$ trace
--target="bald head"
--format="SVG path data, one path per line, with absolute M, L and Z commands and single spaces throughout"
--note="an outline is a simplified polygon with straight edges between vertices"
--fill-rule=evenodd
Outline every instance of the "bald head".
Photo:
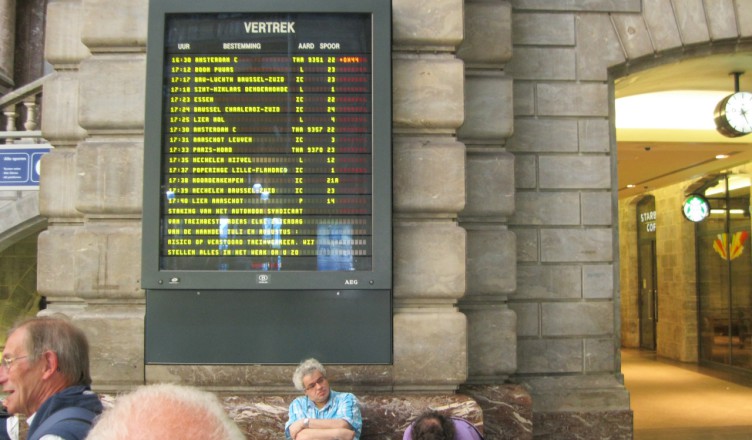
M 189 387 L 169 384 L 155 384 L 141 387 L 131 393 L 118 397 L 113 407 L 105 411 L 90 432 L 86 440 L 123 440 L 132 439 L 151 440 L 177 438 L 188 440 L 245 440 L 245 436 L 225 412 L 218 399 L 214 394 Z

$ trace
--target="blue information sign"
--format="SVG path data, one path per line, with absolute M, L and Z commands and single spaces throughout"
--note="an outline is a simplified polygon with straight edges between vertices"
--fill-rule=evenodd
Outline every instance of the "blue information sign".
M 40 175 L 39 164 L 42 156 L 51 150 L 50 144 L 33 144 L 35 145 L 12 147 L 14 148 L 0 148 L 0 190 L 34 190 L 39 188 Z

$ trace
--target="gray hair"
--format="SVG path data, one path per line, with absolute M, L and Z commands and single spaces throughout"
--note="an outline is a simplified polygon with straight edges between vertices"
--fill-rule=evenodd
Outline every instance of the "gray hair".
M 62 315 L 53 316 L 35 317 L 26 319 L 21 321 L 8 331 L 8 336 L 19 330 L 26 331 L 26 338 L 25 345 L 31 362 L 36 361 L 47 351 L 53 351 L 58 357 L 58 369 L 65 378 L 68 385 L 91 385 L 89 358 L 89 346 L 87 338 L 84 332 Z
M 86 438 L 90 440 L 123 440 L 151 438 L 169 439 L 180 438 L 188 440 L 196 439 L 207 440 L 246 440 L 246 436 L 227 414 L 218 397 L 214 394 L 194 387 L 170 384 L 152 384 L 139 387 L 133 392 L 117 397 L 112 408 L 106 410 L 97 420 Z
M 304 391 L 303 378 L 317 371 L 321 373 L 323 377 L 326 376 L 326 371 L 323 365 L 315 359 L 311 358 L 301 362 L 295 371 L 292 378 L 293 383 L 296 389 L 300 391 Z

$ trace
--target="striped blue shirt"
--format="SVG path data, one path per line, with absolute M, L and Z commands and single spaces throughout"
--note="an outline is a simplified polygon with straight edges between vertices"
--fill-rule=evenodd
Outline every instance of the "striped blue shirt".
M 336 392 L 330 389 L 330 396 L 328 401 L 322 409 L 317 408 L 316 404 L 306 396 L 302 396 L 295 399 L 289 406 L 289 418 L 285 426 L 285 434 L 287 439 L 291 439 L 289 429 L 290 425 L 299 420 L 307 418 L 316 419 L 343 419 L 349 423 L 351 427 L 355 432 L 354 440 L 358 440 L 361 434 L 362 424 L 362 418 L 358 400 L 352 393 Z

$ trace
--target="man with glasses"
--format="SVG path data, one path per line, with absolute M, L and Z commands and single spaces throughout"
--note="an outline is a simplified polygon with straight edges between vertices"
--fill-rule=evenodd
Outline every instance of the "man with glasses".
M 323 365 L 315 359 L 309 359 L 302 362 L 297 368 L 293 375 L 293 383 L 298 391 L 304 391 L 305 395 L 297 398 L 289 406 L 289 418 L 285 426 L 286 438 L 296 440 L 309 440 L 313 439 L 330 440 L 358 440 L 361 434 L 362 420 L 358 399 L 351 393 L 336 392 L 330 388 Z
M 0 364 L 0 384 L 5 397 L 3 403 L 9 413 L 26 415 L 28 419 L 20 424 L 28 423 L 28 440 L 83 440 L 87 435 L 94 417 L 102 411 L 102 405 L 97 395 L 90 390 L 91 380 L 89 369 L 89 348 L 85 333 L 66 320 L 50 317 L 40 317 L 25 320 L 10 330 Z

